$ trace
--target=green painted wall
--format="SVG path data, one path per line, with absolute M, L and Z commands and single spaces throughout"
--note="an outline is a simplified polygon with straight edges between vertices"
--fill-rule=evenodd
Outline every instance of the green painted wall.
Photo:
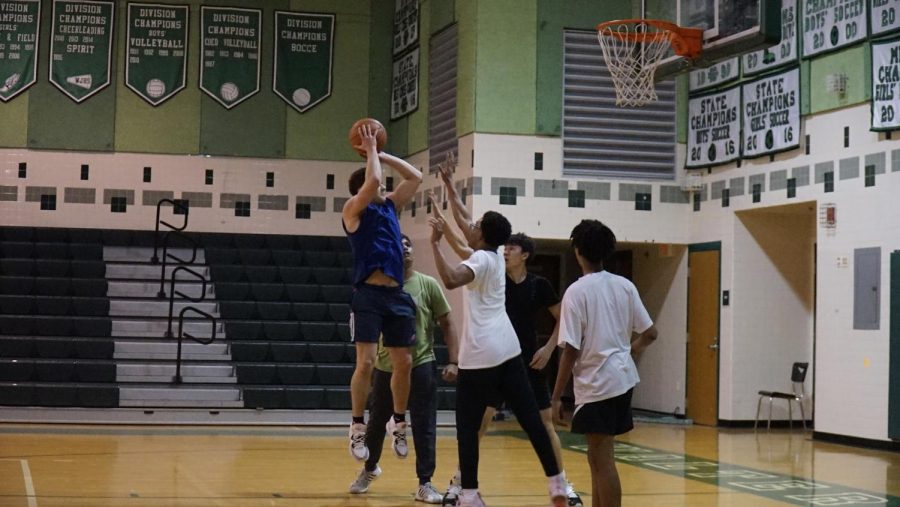
M 872 84 L 871 75 L 871 46 L 866 43 L 844 49 L 813 59 L 810 64 L 809 71 L 805 76 L 801 73 L 801 80 L 805 80 L 808 84 L 809 94 L 809 113 L 813 114 L 864 102 L 870 100 Z M 849 77 L 846 94 L 842 95 L 826 91 L 826 76 L 841 72 Z
M 19 147 L 26 146 L 27 142 L 28 121 L 29 99 L 31 92 L 30 90 L 22 93 L 10 102 L 4 103 L 0 103 L 0 115 L 3 119 L 0 122 L 0 146 Z
M 563 29 L 578 29 L 593 30 L 596 24 L 606 20 L 619 19 L 630 17 L 632 12 L 631 2 L 600 1 L 592 0 L 565 0 L 563 7 L 558 0 L 535 0 L 537 4 L 537 25 L 536 93 L 535 134 L 561 136 L 562 109 L 563 41 Z
M 479 132 L 518 134 L 533 134 L 535 130 L 536 80 L 537 6 L 535 1 L 509 0 L 493 0 L 477 3 L 478 42 L 476 68 L 476 113 L 475 128 Z

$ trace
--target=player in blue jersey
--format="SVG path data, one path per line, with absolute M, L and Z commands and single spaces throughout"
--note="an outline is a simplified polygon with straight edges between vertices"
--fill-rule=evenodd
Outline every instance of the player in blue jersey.
M 354 148 L 366 152 L 367 166 L 356 171 L 349 177 L 349 189 L 352 196 L 343 206 L 342 223 L 354 255 L 354 268 L 350 326 L 352 339 L 356 345 L 356 367 L 351 380 L 352 420 L 350 427 L 350 453 L 356 460 L 365 461 L 370 456 L 365 441 L 366 426 L 364 418 L 365 407 L 370 388 L 379 337 L 383 335 L 383 344 L 389 351 L 393 367 L 391 382 L 394 415 L 387 423 L 387 431 L 392 435 L 394 452 L 403 459 L 408 453 L 405 416 L 410 387 L 410 374 L 412 366 L 411 346 L 415 344 L 416 307 L 411 297 L 403 291 L 404 269 L 403 250 L 397 212 L 411 200 L 422 180 L 421 172 L 400 158 L 377 150 L 375 134 L 367 125 L 360 128 L 361 145 Z M 394 191 L 387 193 L 383 184 L 382 163 L 388 165 L 403 178 Z

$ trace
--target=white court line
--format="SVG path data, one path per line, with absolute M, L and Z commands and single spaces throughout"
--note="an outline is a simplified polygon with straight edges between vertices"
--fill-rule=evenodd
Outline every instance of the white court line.
M 30 468 L 27 460 L 23 459 L 20 461 L 25 483 L 25 485 L 28 502 L 28 507 L 37 507 L 37 502 L 33 483 Z
M 0 458 L 0 461 L 19 461 L 21 466 L 25 484 L 26 494 L 28 505 L 28 507 L 37 507 L 37 502 L 29 465 L 27 460 L 23 459 L 18 460 L 6 458 Z

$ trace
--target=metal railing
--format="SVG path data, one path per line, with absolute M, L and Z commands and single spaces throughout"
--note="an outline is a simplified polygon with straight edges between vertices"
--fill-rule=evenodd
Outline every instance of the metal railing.
M 184 234 L 178 230 L 172 230 L 167 232 L 163 235 L 162 258 L 160 277 L 160 288 L 157 295 L 161 299 L 166 297 L 165 284 L 167 261 L 171 259 L 181 266 L 193 264 L 196 261 L 198 246 L 195 240 L 191 237 Z M 190 259 L 183 259 L 173 254 L 168 252 L 170 237 L 177 237 L 185 238 L 191 245 L 191 255 Z
M 154 240 L 154 248 L 151 261 L 154 265 L 160 261 L 157 255 L 160 225 L 163 225 L 174 231 L 182 231 L 186 229 L 188 225 L 189 211 L 189 206 L 185 205 L 181 200 L 177 201 L 170 199 L 162 199 L 157 203 L 156 210 L 156 218 Z M 170 203 L 173 207 L 173 212 L 180 210 L 183 212 L 184 220 L 180 228 L 160 219 L 161 209 L 164 203 Z
M 176 370 L 175 383 L 182 383 L 181 369 L 183 341 L 185 337 L 202 344 L 207 345 L 213 342 L 216 337 L 217 319 L 211 314 L 192 306 L 186 306 L 179 312 L 178 321 L 177 352 L 176 361 Z M 176 296 L 197 303 L 203 302 L 206 297 L 208 280 L 201 274 L 187 266 L 178 266 L 172 272 L 170 280 L 168 326 L 165 337 L 172 338 L 172 327 L 174 315 L 174 304 Z M 208 339 L 196 337 L 184 331 L 184 320 L 187 312 L 192 312 L 202 316 L 211 323 L 211 334 Z M 182 271 L 188 273 L 199 279 L 202 283 L 200 296 L 196 298 L 175 289 L 178 273 Z

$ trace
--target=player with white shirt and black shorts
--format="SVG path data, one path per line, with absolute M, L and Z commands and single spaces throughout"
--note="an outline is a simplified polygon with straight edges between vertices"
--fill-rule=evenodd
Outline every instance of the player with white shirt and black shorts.
M 610 229 L 597 220 L 584 220 L 571 232 L 571 242 L 583 275 L 565 291 L 561 306 L 558 344 L 565 347 L 560 359 L 557 379 L 551 400 L 554 422 L 565 425 L 561 404 L 562 393 L 574 373 L 575 410 L 571 423 L 571 432 L 587 435 L 588 457 L 592 479 L 592 507 L 616 507 L 621 505 L 622 492 L 613 452 L 614 436 L 629 432 L 633 427 L 631 400 L 634 386 L 640 381 L 635 360 L 658 334 L 634 284 L 625 278 L 604 271 L 604 261 L 615 251 L 616 237 Z
M 459 372 L 457 380 L 457 399 L 456 420 L 462 488 L 458 505 L 464 507 L 480 507 L 485 505 L 478 491 L 479 431 L 483 415 L 489 403 L 501 398 L 508 404 L 531 442 L 549 480 L 549 490 L 553 507 L 567 507 L 566 478 L 560 471 L 550 439 L 542 421 L 532 389 L 522 387 L 529 383 L 516 333 L 507 315 L 505 305 L 505 263 L 498 250 L 511 235 L 511 224 L 501 214 L 488 210 L 479 221 L 474 223 L 451 183 L 449 167 L 443 166 L 440 171 L 456 221 L 467 240 L 469 250 L 462 254 L 463 262 L 454 266 L 448 262 L 440 247 L 445 224 L 441 218 L 430 218 L 429 222 L 433 229 L 431 240 L 437 271 L 446 288 L 451 290 L 465 285 L 466 309 L 463 331 L 459 338 Z

